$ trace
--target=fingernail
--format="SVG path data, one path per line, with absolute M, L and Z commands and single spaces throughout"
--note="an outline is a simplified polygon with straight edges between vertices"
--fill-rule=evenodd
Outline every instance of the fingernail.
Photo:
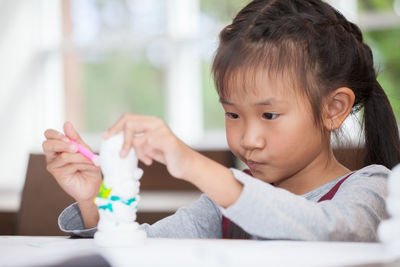
M 65 142 L 69 143 L 70 141 L 67 137 L 63 137 L 62 140 Z
M 120 155 L 121 157 L 125 157 L 127 153 L 125 149 L 123 149 L 122 151 L 121 149 Z
M 72 152 L 76 152 L 77 150 L 77 149 L 76 145 L 73 144 L 69 146 L 70 151 Z

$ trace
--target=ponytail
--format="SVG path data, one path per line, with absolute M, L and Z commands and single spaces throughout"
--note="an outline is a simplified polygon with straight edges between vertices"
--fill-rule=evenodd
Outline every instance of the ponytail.
M 398 127 L 396 121 L 392 108 L 387 97 L 380 84 L 375 80 L 371 93 L 364 105 L 364 119 L 363 117 L 365 136 L 365 147 L 366 151 L 364 161 L 365 166 L 372 164 L 380 164 L 385 166 L 390 169 L 400 162 L 400 144 Z

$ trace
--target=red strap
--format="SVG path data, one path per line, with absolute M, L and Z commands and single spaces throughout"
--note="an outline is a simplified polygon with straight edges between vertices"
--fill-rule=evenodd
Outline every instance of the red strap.
M 327 200 L 331 200 L 335 195 L 342 183 L 349 177 L 354 173 L 352 172 L 342 179 L 327 193 L 322 197 L 320 198 L 318 202 L 321 202 Z
M 229 238 L 228 234 L 230 222 L 230 220 L 224 216 L 222 216 L 222 234 L 224 239 L 225 239 Z
M 242 171 L 249 175 L 253 176 L 250 170 L 251 169 L 245 169 Z

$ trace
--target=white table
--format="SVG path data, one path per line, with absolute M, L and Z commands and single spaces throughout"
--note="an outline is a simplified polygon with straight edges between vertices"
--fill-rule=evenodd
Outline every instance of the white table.
M 38 266 L 60 262 L 69 258 L 94 253 L 98 253 L 105 257 L 113 266 L 208 266 L 305 266 L 309 267 L 316 266 L 345 266 L 361 264 L 392 261 L 396 258 L 393 252 L 380 243 L 353 243 L 319 242 L 273 241 L 268 241 L 195 239 L 148 239 L 136 247 L 126 248 L 100 248 L 95 245 L 93 239 L 72 239 L 65 237 L 39 237 L 17 236 L 0 236 L 0 266 L 25 266 L 34 265 Z

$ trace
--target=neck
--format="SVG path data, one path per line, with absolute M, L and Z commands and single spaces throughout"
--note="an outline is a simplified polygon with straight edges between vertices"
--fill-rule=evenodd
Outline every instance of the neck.
M 335 157 L 331 148 L 330 148 L 325 151 L 321 151 L 321 153 L 311 163 L 301 170 L 288 178 L 283 180 L 277 184 L 273 184 L 277 187 L 285 189 L 295 194 L 300 195 L 307 193 L 339 177 L 344 175 L 351 171 L 338 162 Z

